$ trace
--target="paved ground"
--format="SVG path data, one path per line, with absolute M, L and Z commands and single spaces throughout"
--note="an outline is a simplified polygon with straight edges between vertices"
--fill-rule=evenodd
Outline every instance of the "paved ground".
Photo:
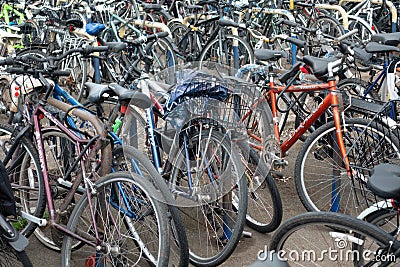
M 242 238 L 233 255 L 221 266 L 240 266 L 240 267 L 249 265 L 256 260 L 258 251 L 268 244 L 272 234 L 261 234 L 251 230 L 247 229 L 253 233 L 253 238 Z M 284 220 L 305 211 L 297 196 L 293 179 L 289 178 L 287 182 L 277 181 L 283 203 L 284 211 Z M 34 237 L 32 237 L 27 252 L 34 265 L 40 267 L 45 267 L 60 266 L 60 254 L 50 250 L 45 247 Z M 297 155 L 297 152 L 301 144 L 301 142 L 291 149 L 288 159 L 289 161 L 289 166 L 285 169 L 285 174 L 288 178 L 293 176 L 294 161 Z

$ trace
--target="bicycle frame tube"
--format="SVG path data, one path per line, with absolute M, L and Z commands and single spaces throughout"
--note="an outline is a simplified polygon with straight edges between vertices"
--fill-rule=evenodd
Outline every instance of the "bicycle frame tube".
M 148 136 L 150 143 L 152 154 L 153 159 L 153 163 L 155 167 L 161 175 L 163 171 L 161 167 L 161 162 L 159 149 L 156 143 L 156 141 L 154 133 L 155 127 L 152 110 L 149 108 L 147 109 L 146 110 L 146 119 L 148 132 Z
M 63 132 L 71 139 L 78 144 L 78 149 L 80 148 L 79 144 L 83 144 L 88 143 L 89 140 L 81 139 L 67 128 L 55 118 L 52 114 L 45 110 L 42 106 L 38 106 L 35 110 L 33 116 L 33 120 L 35 131 L 34 130 L 35 135 L 35 139 L 37 144 L 40 162 L 43 173 L 44 182 L 47 200 L 49 205 L 50 217 L 52 221 L 55 220 L 55 213 L 54 206 L 51 194 L 51 189 L 49 184 L 49 180 L 47 164 L 42 134 L 41 129 L 40 120 L 39 116 L 43 115 L 47 118 L 53 123 Z
M 331 105 L 333 100 L 333 95 L 332 92 L 326 96 L 319 105 L 316 111 L 312 112 L 295 130 L 293 134 L 285 141 L 281 145 L 281 152 L 284 156 L 286 153 L 292 146 L 308 129 Z M 271 109 L 274 121 L 274 130 L 279 142 L 280 140 L 279 129 L 278 114 L 278 110 L 276 104 L 276 95 L 283 90 L 286 86 L 277 86 L 272 82 L 270 85 L 271 90 L 268 93 L 270 97 L 271 103 Z M 312 92 L 322 90 L 336 90 L 336 86 L 334 81 L 330 81 L 329 83 L 308 85 L 289 86 L 285 92 Z M 334 98 L 338 98 L 335 94 Z
M 56 125 L 61 131 L 68 135 L 68 137 L 75 141 L 77 143 L 78 153 L 80 153 L 80 144 L 87 144 L 90 140 L 81 139 L 72 132 L 61 123 L 53 116 L 41 106 L 38 106 L 35 110 L 33 116 L 33 121 L 35 129 L 35 139 L 37 143 L 39 158 L 43 174 L 44 182 L 45 189 L 49 212 L 52 225 L 57 228 L 69 235 L 91 246 L 96 246 L 96 244 L 72 232 L 63 226 L 56 223 L 55 222 L 56 217 L 55 212 L 53 199 L 51 194 L 51 190 L 49 180 L 46 157 L 41 129 L 40 120 L 40 116 L 43 115 Z M 91 211 L 92 220 L 95 220 L 95 216 L 93 212 L 91 202 L 89 198 L 89 204 Z M 96 235 L 96 239 L 99 240 L 97 229 L 96 225 L 94 225 L 94 230 Z M 87 194 L 90 194 L 87 182 L 84 180 Z M 85 173 L 85 165 L 82 161 L 81 164 L 82 172 Z M 74 184 L 80 184 L 81 180 L 79 178 L 75 180 Z

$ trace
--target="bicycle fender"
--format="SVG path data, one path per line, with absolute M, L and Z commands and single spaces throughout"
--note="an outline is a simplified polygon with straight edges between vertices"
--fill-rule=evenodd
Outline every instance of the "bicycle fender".
M 393 207 L 392 203 L 390 199 L 386 199 L 388 200 L 379 201 L 379 202 L 372 205 L 360 213 L 357 217 L 359 219 L 364 220 L 366 217 L 374 212 L 383 208 L 391 208 Z

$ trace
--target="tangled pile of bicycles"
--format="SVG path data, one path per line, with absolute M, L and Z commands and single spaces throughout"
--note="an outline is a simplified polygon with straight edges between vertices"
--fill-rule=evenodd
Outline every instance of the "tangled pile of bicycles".
M 241 238 L 252 235 L 244 227 L 263 233 L 273 233 L 267 249 L 252 266 L 386 266 L 398 264 L 400 255 L 400 185 L 399 68 L 400 21 L 397 14 L 399 2 L 363 0 L 320 1 L 220 1 L 216 0 L 151 2 L 138 0 L 58 1 L 37 2 L 2 1 L 0 15 L 0 259 L 0 266 L 32 266 L 25 250 L 32 234 L 47 248 L 61 252 L 61 266 L 219 266 L 232 255 Z M 285 167 L 293 163 L 293 178 L 298 195 L 307 212 L 282 223 L 283 207 L 276 180 L 282 178 Z M 302 143 L 294 163 L 285 159 L 289 150 L 298 143 Z

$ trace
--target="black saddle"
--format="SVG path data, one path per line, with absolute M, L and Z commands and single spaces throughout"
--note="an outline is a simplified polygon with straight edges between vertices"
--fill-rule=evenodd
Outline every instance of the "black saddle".
M 371 191 L 380 197 L 385 198 L 389 198 L 400 199 L 400 165 L 389 164 L 380 164 L 375 167 L 373 175 L 368 179 L 367 185 Z
M 313 71 L 314 75 L 318 78 L 319 78 L 327 74 L 328 74 L 328 63 L 338 60 L 337 58 L 319 58 L 311 56 L 304 56 L 303 58 L 303 62 L 309 66 L 310 66 Z
M 88 91 L 88 101 L 92 103 L 97 103 L 101 98 L 103 94 L 108 93 L 112 90 L 106 85 L 98 84 L 90 82 L 86 82 L 84 85 L 87 87 Z
M 255 58 L 258 60 L 266 61 L 271 60 L 275 61 L 280 59 L 281 58 L 287 58 L 288 56 L 286 52 L 285 51 L 281 51 L 266 49 L 258 49 L 254 51 Z
M 371 42 L 367 44 L 365 48 L 366 52 L 373 53 L 381 53 L 396 52 L 400 52 L 400 49 L 397 47 L 388 45 L 380 44 L 375 42 Z
M 400 43 L 400 32 L 396 32 L 394 33 L 382 33 L 373 35 L 371 39 L 372 42 L 376 42 L 381 44 L 393 46 L 398 46 Z
M 111 83 L 110 85 L 105 85 L 97 84 L 89 82 L 86 82 L 85 85 L 88 89 L 89 93 L 88 94 L 88 101 L 92 103 L 98 102 L 101 98 L 103 94 L 108 93 L 113 96 L 117 96 L 119 100 L 123 101 L 127 101 L 136 106 L 143 109 L 149 108 L 151 105 L 151 101 L 149 97 L 141 92 L 127 89 L 115 83 Z
M 151 11 L 149 10 L 157 11 L 161 11 L 162 9 L 161 5 L 159 4 L 151 4 L 143 3 L 141 4 L 142 6 L 144 11 Z

